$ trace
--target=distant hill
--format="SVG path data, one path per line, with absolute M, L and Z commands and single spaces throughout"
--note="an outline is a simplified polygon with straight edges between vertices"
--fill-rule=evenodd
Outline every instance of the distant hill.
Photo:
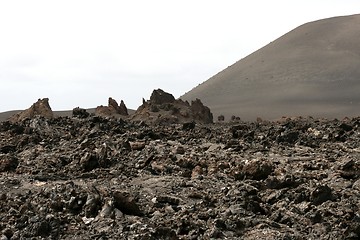
M 21 112 L 23 110 L 12 110 L 14 111 L 1 112 L 0 115 L 0 122 L 3 121 L 5 121 L 10 117 L 17 113 Z M 54 111 L 54 115 L 57 116 L 72 116 L 72 110 L 68 110 L 70 111 Z M 86 110 L 90 113 L 92 113 L 96 110 L 94 109 L 88 109 Z
M 23 110 L 12 110 L 14 111 L 10 111 L 2 112 L 0 114 L 0 122 L 3 121 L 5 121 L 10 117 L 17 113 L 21 112 Z M 72 110 L 66 110 L 62 111 L 54 111 L 54 115 L 57 116 L 63 116 L 61 117 L 70 116 L 68 117 L 72 116 Z M 94 113 L 95 111 L 95 109 L 85 109 L 90 113 Z
M 12 110 L 14 111 L 1 112 L 0 115 L 0 122 L 5 121 L 10 117 L 17 113 L 23 111 L 21 110 Z M 72 110 L 65 110 L 63 111 L 54 111 L 55 118 L 56 117 L 64 117 L 66 116 L 71 117 L 72 115 Z M 87 112 L 91 113 L 95 113 L 95 108 L 90 108 L 92 109 L 86 109 Z M 128 111 L 130 115 L 134 113 L 135 111 L 136 110 L 128 109 Z
M 360 15 L 352 15 L 321 20 L 305 24 L 293 30 L 220 72 L 179 98 L 189 100 L 197 98 L 201 99 L 204 104 L 210 107 L 215 119 L 218 115 L 223 114 L 226 118 L 235 115 L 247 120 L 254 120 L 257 116 L 266 119 L 276 119 L 284 115 L 289 116 L 308 116 L 334 118 L 341 118 L 345 116 L 360 116 Z
M 21 110 L 14 110 L 12 111 L 1 112 L 0 115 L 0 122 L 5 121 L 10 117 L 17 113 L 21 112 Z

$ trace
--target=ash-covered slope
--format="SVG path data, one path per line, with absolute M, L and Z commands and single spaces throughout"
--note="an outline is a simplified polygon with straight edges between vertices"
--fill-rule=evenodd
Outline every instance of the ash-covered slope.
M 284 115 L 289 116 L 299 116 L 334 117 L 355 116 L 359 115 L 360 110 L 360 15 L 347 16 L 331 18 L 308 23 L 293 30 L 219 73 L 181 97 L 184 100 L 200 98 L 205 105 L 209 106 L 215 117 L 223 113 L 228 120 L 231 115 L 239 116 L 243 119 L 252 120 L 259 116 L 268 119 L 275 119 Z

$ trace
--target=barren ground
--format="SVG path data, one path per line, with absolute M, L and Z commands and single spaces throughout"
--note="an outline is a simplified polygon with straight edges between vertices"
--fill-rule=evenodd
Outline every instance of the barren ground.
M 278 122 L 242 122 L 225 124 L 195 125 L 191 124 L 160 126 L 130 123 L 123 120 L 113 120 L 96 117 L 81 119 L 62 117 L 49 120 L 40 117 L 14 124 L 6 122 L 0 123 L 0 239 L 316 239 L 358 239 L 360 235 L 360 173 L 359 118 L 343 120 L 288 119 Z

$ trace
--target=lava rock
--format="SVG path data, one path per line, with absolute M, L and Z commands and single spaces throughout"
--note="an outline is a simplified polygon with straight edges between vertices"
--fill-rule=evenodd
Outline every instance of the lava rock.
M 78 108 L 74 108 L 72 111 L 72 116 L 77 118 L 84 119 L 89 117 L 91 115 L 86 111 L 87 110 L 82 108 L 76 107 Z
M 262 180 L 267 178 L 273 171 L 273 165 L 269 162 L 261 160 L 254 160 L 256 161 L 251 161 L 246 164 L 245 165 L 242 169 L 241 171 L 241 175 L 243 175 L 247 178 L 257 180 Z
M 0 172 L 14 171 L 17 167 L 19 163 L 18 159 L 14 156 L 7 154 L 0 154 Z
M 143 215 L 143 213 L 136 202 L 134 197 L 129 194 L 130 193 L 124 192 L 118 192 L 118 191 L 113 193 L 114 205 L 115 208 L 117 208 L 123 213 L 128 215 L 141 216 Z
M 331 200 L 333 199 L 332 190 L 331 188 L 326 185 L 322 186 L 320 186 L 316 187 L 316 188 L 311 194 L 310 198 L 312 203 L 316 205 L 317 205 L 321 204 L 326 201 Z
M 195 122 L 186 122 L 188 123 L 183 123 L 182 129 L 185 130 L 191 130 L 195 128 L 196 124 Z
M 196 99 L 196 100 L 191 102 L 191 106 L 190 108 L 193 115 L 194 119 L 200 121 L 204 123 L 213 123 L 213 115 L 208 107 L 204 106 L 200 99 Z
M 359 135 L 360 117 L 342 121 L 308 118 L 290 118 L 276 122 L 268 121 L 208 124 L 192 121 L 188 102 L 175 101 L 156 105 L 158 112 L 148 116 L 157 118 L 156 114 L 174 115 L 180 122 L 173 124 L 155 125 L 156 121 L 135 123 L 130 119 L 107 118 L 96 116 L 81 119 L 62 117 L 49 119 L 37 116 L 16 123 L 8 122 L 0 123 L 0 165 L 3 172 L 0 176 L 0 236 L 4 239 L 209 239 L 213 238 L 234 239 L 357 239 L 359 235 L 359 194 L 360 190 L 359 171 Z M 186 127 L 182 131 L 183 123 L 192 123 Z M 349 125 L 340 127 L 342 123 Z
M 150 99 L 150 103 L 153 104 L 159 105 L 167 103 L 173 103 L 175 100 L 175 98 L 170 94 L 166 92 L 161 89 L 157 89 L 152 92 Z

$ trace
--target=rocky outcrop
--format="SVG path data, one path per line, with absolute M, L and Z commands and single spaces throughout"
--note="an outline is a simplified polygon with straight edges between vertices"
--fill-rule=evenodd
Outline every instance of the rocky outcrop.
M 193 121 L 199 123 L 205 123 L 205 124 L 213 122 L 213 116 L 209 108 L 203 105 L 201 101 L 197 99 L 190 104 L 186 101 L 182 101 L 181 99 L 176 100 L 174 96 L 160 89 L 158 89 L 153 91 L 151 95 L 150 100 L 147 101 L 143 100 L 143 104 L 140 106 L 132 117 L 132 120 L 137 121 L 142 121 L 150 123 L 159 124 L 163 124 L 182 123 L 189 122 Z
M 173 95 L 166 92 L 160 89 L 157 89 L 152 92 L 150 99 L 150 103 L 153 104 L 158 104 L 158 105 L 167 103 L 171 103 L 175 102 L 175 99 Z
M 45 98 L 41 99 L 37 99 L 39 100 L 30 107 L 30 108 L 23 111 L 12 116 L 9 120 L 12 122 L 16 122 L 21 121 L 27 119 L 31 119 L 37 116 L 41 116 L 47 118 L 53 118 L 54 116 L 53 112 L 49 104 L 49 100 L 48 98 Z
M 108 106 L 98 106 L 95 111 L 95 115 L 102 116 L 106 117 L 119 115 L 123 116 L 127 116 L 128 114 L 128 110 L 125 104 L 122 99 L 120 105 L 112 98 L 110 97 L 108 100 Z
M 191 102 L 191 107 L 190 107 L 192 114 L 193 117 L 195 121 L 201 121 L 205 123 L 212 123 L 213 121 L 213 116 L 209 108 L 203 105 L 203 103 L 199 100 L 201 99 L 196 99 L 196 100 Z
M 121 100 L 120 104 L 118 109 L 119 109 L 120 114 L 124 115 L 128 115 L 128 110 L 123 100 Z

